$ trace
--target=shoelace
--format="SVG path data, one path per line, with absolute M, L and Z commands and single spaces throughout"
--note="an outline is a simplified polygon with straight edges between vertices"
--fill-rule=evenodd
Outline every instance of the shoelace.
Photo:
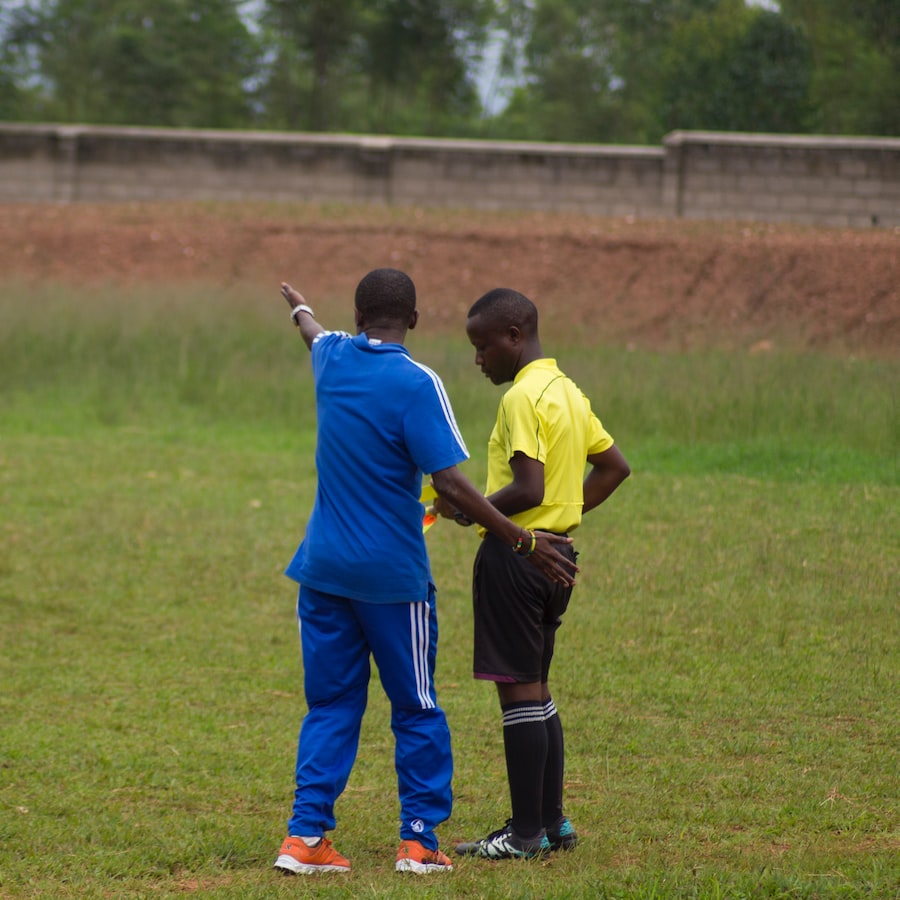
M 484 840 L 485 843 L 493 840 L 507 833 L 511 833 L 511 827 L 512 819 L 510 816 L 506 821 L 503 827 L 489 834 Z

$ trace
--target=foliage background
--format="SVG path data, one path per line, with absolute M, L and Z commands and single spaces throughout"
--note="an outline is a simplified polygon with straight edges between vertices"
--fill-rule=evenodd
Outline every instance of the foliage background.
M 763 5 L 731 0 L 256 0 L 8 0 L 0 6 L 0 120 L 407 134 L 537 140 L 654 144 L 673 129 L 900 135 L 900 20 L 893 0 L 787 0 Z

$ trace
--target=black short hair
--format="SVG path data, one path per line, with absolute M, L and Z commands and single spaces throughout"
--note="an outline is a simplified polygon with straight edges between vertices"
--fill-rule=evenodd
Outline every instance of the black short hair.
M 473 304 L 468 313 L 469 318 L 479 315 L 493 327 L 503 329 L 516 325 L 523 333 L 533 335 L 537 333 L 538 319 L 537 309 L 533 302 L 522 294 L 514 290 L 505 288 L 495 288 L 482 296 Z
M 379 268 L 368 273 L 358 284 L 355 295 L 355 306 L 365 317 L 368 322 L 386 321 L 406 323 L 416 308 L 416 292 L 414 284 L 408 275 L 401 271 L 390 268 Z

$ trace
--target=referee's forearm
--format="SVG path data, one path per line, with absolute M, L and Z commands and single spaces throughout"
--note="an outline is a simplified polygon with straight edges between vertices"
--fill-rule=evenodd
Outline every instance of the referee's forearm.
M 486 499 L 505 516 L 510 517 L 540 505 L 540 500 L 536 503 L 532 501 L 530 495 L 521 489 L 517 483 L 513 482 L 498 491 L 490 495 Z

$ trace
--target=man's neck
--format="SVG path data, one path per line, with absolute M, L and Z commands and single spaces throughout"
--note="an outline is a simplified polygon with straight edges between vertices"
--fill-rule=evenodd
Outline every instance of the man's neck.
M 517 374 L 528 365 L 536 360 L 544 358 L 543 352 L 540 343 L 536 342 L 524 347 L 517 362 L 516 373 Z
M 371 326 L 360 331 L 364 333 L 370 341 L 379 341 L 383 343 L 404 344 L 407 331 L 407 329 L 386 327 L 382 326 Z

